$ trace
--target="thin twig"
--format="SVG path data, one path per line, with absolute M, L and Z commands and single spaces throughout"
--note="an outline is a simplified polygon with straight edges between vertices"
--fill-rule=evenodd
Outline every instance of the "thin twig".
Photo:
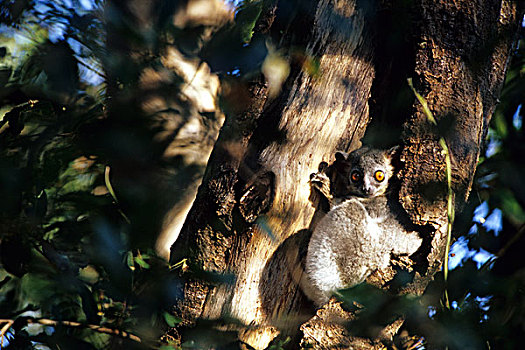
M 504 247 L 503 247 L 498 251 L 496 255 L 498 258 L 504 255 L 509 248 L 522 237 L 525 232 L 525 224 L 522 224 L 519 229 L 517 233 L 506 243 Z
M 102 73 L 97 70 L 86 63 L 79 59 L 76 61 L 85 68 L 94 73 L 106 81 L 108 80 L 106 76 Z
M 5 322 L 6 323 L 2 328 L 0 331 L 0 347 L 3 348 L 4 346 L 4 339 L 5 335 L 14 322 L 14 320 L 0 320 L 0 324 Z
M 452 226 L 455 218 L 454 201 L 454 193 L 452 189 L 451 161 L 449 149 L 445 139 L 442 135 L 439 140 L 439 143 L 443 150 L 443 153 L 445 157 L 446 167 L 447 186 L 448 190 L 447 201 L 447 237 L 445 250 L 444 267 L 443 266 L 444 274 L 444 281 L 447 283 L 449 266 L 449 257 L 452 232 Z M 427 103 L 423 96 L 416 91 L 412 83 L 412 79 L 408 78 L 408 84 L 423 108 L 423 111 L 427 118 L 433 125 L 437 126 L 437 122 L 429 108 Z M 450 309 L 450 305 L 447 288 L 445 284 L 444 296 L 445 298 L 445 305 L 447 309 Z
M 128 224 L 132 224 L 130 220 L 120 208 L 118 207 L 119 203 L 114 190 L 111 183 L 110 178 L 110 167 L 106 165 L 105 170 L 105 174 L 104 178 L 105 180 L 105 184 L 110 194 L 115 201 L 116 206 L 117 204 L 117 209 L 119 212 L 123 217 Z
M 97 332 L 102 333 L 108 334 L 135 341 L 140 343 L 142 342 L 141 338 L 133 334 L 123 331 L 117 329 L 113 329 L 96 325 L 82 323 L 78 322 L 70 321 L 56 321 L 49 319 L 41 319 L 27 318 L 27 324 L 39 324 L 47 326 L 65 326 L 75 328 L 83 328 L 90 329 Z M 11 327 L 15 320 L 7 319 L 0 319 L 0 323 L 8 323 L 1 329 L 0 334 L 3 336 L 6 331 Z
M 525 224 L 522 224 L 519 228 L 516 234 L 512 237 L 507 242 L 495 255 L 490 258 L 481 266 L 480 270 L 485 270 L 489 268 L 495 261 L 503 256 L 511 246 L 515 243 L 522 237 L 525 232 Z

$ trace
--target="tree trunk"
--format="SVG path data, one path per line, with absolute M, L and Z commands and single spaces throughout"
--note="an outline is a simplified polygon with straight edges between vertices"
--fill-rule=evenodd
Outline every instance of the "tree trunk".
M 385 119 L 383 128 L 403 126 L 401 184 L 399 199 L 423 238 L 423 245 L 414 258 L 415 279 L 401 291 L 421 294 L 432 277 L 441 267 L 446 241 L 446 166 L 438 140 L 444 135 L 452 157 L 453 188 L 458 209 L 467 198 L 490 117 L 495 107 L 518 24 L 517 3 L 504 0 L 475 3 L 465 0 L 450 4 L 445 1 L 419 1 L 406 9 L 411 15 L 407 31 L 397 31 L 406 37 L 402 53 L 396 53 L 381 45 L 380 35 L 392 29 L 382 19 L 396 14 L 398 3 L 366 4 L 349 0 L 321 0 L 317 4 L 303 3 L 301 9 L 310 13 L 311 17 L 296 16 L 285 35 L 291 47 L 302 39 L 307 57 L 314 57 L 319 63 L 319 74 L 310 75 L 298 64 L 292 63 L 292 71 L 277 99 L 268 98 L 268 86 L 261 80 L 223 85 L 225 94 L 245 85 L 249 90 L 250 100 L 237 114 L 228 116 L 208 163 L 202 185 L 178 240 L 172 248 L 172 264 L 187 257 L 190 268 L 184 288 L 184 299 L 176 306 L 186 325 L 193 325 L 198 319 L 215 320 L 230 316 L 251 327 L 227 326 L 227 330 L 237 328 L 239 340 L 257 349 L 264 349 L 279 332 L 294 334 L 303 322 L 304 343 L 320 348 L 339 345 L 371 349 L 380 345 L 373 339 L 358 340 L 345 337 L 343 327 L 330 321 L 331 303 L 308 322 L 315 312 L 298 287 L 302 272 L 300 261 L 305 253 L 315 209 L 310 200 L 309 174 L 316 171 L 320 161 L 331 161 L 336 150 L 350 151 L 358 148 L 369 123 L 369 97 L 378 115 L 385 115 L 395 96 L 392 91 L 405 84 L 407 76 L 417 78 L 416 88 L 426 99 L 440 126 L 439 130 L 429 123 L 419 104 L 412 97 L 413 113 L 412 117 Z M 266 10 L 255 27 L 261 35 L 281 26 L 277 5 Z M 394 270 L 373 277 L 372 283 L 382 286 L 393 278 Z M 198 271 L 224 277 L 212 283 Z M 387 332 L 390 338 L 403 323 L 400 319 Z M 409 63 L 396 66 L 396 62 L 407 61 L 404 55 L 410 55 Z M 229 284 L 223 279 L 230 274 L 235 277 Z M 409 106 L 398 114 L 410 115 Z
M 428 270 L 426 277 L 431 278 L 433 272 L 440 269 L 444 256 L 447 218 L 446 211 L 446 168 L 442 151 L 438 138 L 444 136 L 450 150 L 452 170 L 452 185 L 455 196 L 455 206 L 459 211 L 468 198 L 477 164 L 492 114 L 498 101 L 511 51 L 515 42 L 520 17 L 516 2 L 499 0 L 480 3 L 464 1 L 451 4 L 445 1 L 423 1 L 417 6 L 421 16 L 421 31 L 417 40 L 416 63 L 415 72 L 422 87 L 421 91 L 438 123 L 439 129 L 432 126 L 419 103 L 415 103 L 415 113 L 404 124 L 403 142 L 406 146 L 403 153 L 404 165 L 401 175 L 403 182 L 400 194 L 400 202 L 417 225 L 430 225 L 433 231 L 431 249 L 427 258 Z M 426 281 L 416 288 L 419 293 L 423 292 Z
M 108 0 L 105 4 L 105 16 L 108 34 L 106 56 L 109 123 L 114 134 L 107 139 L 118 140 L 107 146 L 112 178 L 121 207 L 132 220 L 133 238 L 138 240 L 138 246 L 148 248 L 155 247 L 158 254 L 168 259 L 170 246 L 174 241 L 194 199 L 210 154 L 225 117 L 217 106 L 219 80 L 216 74 L 211 73 L 208 65 L 196 56 L 199 46 L 216 29 L 231 19 L 232 13 L 221 0 L 190 0 L 182 2 L 133 0 Z M 179 38 L 185 36 L 195 37 L 194 43 L 184 45 Z M 173 34 L 175 29 L 183 34 Z

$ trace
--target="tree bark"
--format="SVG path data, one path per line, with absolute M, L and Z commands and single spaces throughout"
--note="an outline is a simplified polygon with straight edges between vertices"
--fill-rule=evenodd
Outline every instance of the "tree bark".
M 246 330 L 241 336 L 243 341 L 257 348 L 264 348 L 278 333 L 276 326 L 296 326 L 310 315 L 301 315 L 303 298 L 297 287 L 298 272 L 285 264 L 286 254 L 295 265 L 298 252 L 286 252 L 285 246 L 298 249 L 291 242 L 304 241 L 304 229 L 308 227 L 314 211 L 308 199 L 310 192 L 308 178 L 322 160 L 327 160 L 338 149 L 356 149 L 368 122 L 368 99 L 374 74 L 370 33 L 366 31 L 364 11 L 342 3 L 323 2 L 317 9 L 315 25 L 305 53 L 320 60 L 320 76 L 310 76 L 299 67 L 292 67 L 293 72 L 280 96 L 274 100 L 267 99 L 267 86 L 262 82 L 253 83 L 250 88 L 251 98 L 248 109 L 236 116 L 227 119 L 209 162 L 202 186 L 179 239 L 172 249 L 172 263 L 184 257 L 180 252 L 189 252 L 190 261 L 204 270 L 219 273 L 231 273 L 237 277 L 234 283 L 212 287 L 200 280 L 190 280 L 185 286 L 185 299 L 180 306 L 182 314 L 194 318 L 217 319 L 225 315 L 240 319 L 243 323 L 258 326 L 254 331 Z M 272 204 L 264 215 L 259 215 L 265 208 Z M 305 30 L 305 23 L 299 30 Z M 272 269 L 280 269 L 276 274 Z
M 169 248 L 174 241 L 195 197 L 214 143 L 224 120 L 224 116 L 218 107 L 219 80 L 216 74 L 211 73 L 208 65 L 197 57 L 196 53 L 199 48 L 218 27 L 231 20 L 232 14 L 221 0 L 189 0 L 180 2 L 133 0 L 110 0 L 105 3 L 105 17 L 108 35 L 105 61 L 108 97 L 108 129 L 114 133 L 106 139 L 116 140 L 107 145 L 108 162 L 120 205 L 132 222 L 133 238 L 138 241 L 135 246 L 147 248 L 155 247 L 158 254 L 168 260 Z M 185 46 L 179 38 L 187 35 L 196 39 Z
M 319 60 L 319 75 L 309 75 L 298 65 L 292 63 L 292 72 L 277 99 L 268 98 L 268 87 L 263 80 L 223 85 L 227 93 L 245 85 L 249 90 L 249 101 L 234 115 L 228 116 L 212 154 L 195 202 L 178 240 L 172 248 L 172 264 L 187 257 L 190 268 L 184 288 L 184 299 L 176 306 L 186 325 L 193 325 L 198 319 L 215 320 L 230 316 L 251 327 L 237 327 L 240 341 L 262 350 L 281 332 L 293 334 L 303 322 L 304 342 L 317 348 L 336 347 L 374 348 L 380 346 L 377 340 L 358 340 L 347 337 L 342 326 L 335 321 L 329 305 L 312 320 L 304 323 L 314 312 L 298 287 L 302 272 L 300 261 L 305 252 L 315 210 L 310 201 L 309 174 L 316 171 L 320 161 L 331 161 L 336 150 L 350 151 L 358 148 L 369 122 L 369 97 L 378 106 L 386 100 L 393 85 L 395 66 L 378 67 L 390 61 L 391 51 L 376 47 L 379 13 L 394 13 L 395 3 L 368 5 L 350 0 L 321 0 L 310 8 L 311 18 L 295 19 L 287 33 L 292 42 L 299 36 L 305 41 L 305 54 Z M 445 1 L 418 1 L 409 9 L 415 13 L 408 41 L 414 64 L 402 72 L 417 79 L 416 87 L 426 99 L 440 126 L 439 130 L 431 125 L 417 102 L 413 103 L 413 115 L 404 120 L 386 120 L 386 126 L 403 124 L 401 184 L 399 200 L 424 238 L 423 245 L 414 258 L 415 279 L 400 292 L 421 294 L 435 273 L 441 268 L 446 240 L 446 167 L 438 140 L 444 135 L 452 156 L 453 187 L 458 209 L 467 198 L 482 145 L 503 82 L 506 66 L 518 26 L 517 4 L 506 0 L 474 3 L 464 0 L 451 4 Z M 263 35 L 279 24 L 278 7 L 269 7 L 255 28 Z M 370 282 L 383 287 L 396 274 L 392 271 L 374 275 Z M 230 283 L 212 283 L 198 271 L 224 276 L 236 276 Z M 403 321 L 397 321 L 387 332 L 387 339 L 397 332 Z M 347 319 L 342 310 L 342 314 L 334 318 Z
M 520 17 L 516 1 L 491 1 L 480 3 L 466 1 L 451 3 L 445 2 L 423 1 L 417 5 L 420 16 L 421 31 L 416 39 L 418 44 L 415 69 L 423 95 L 438 123 L 438 128 L 432 126 L 419 103 L 414 104 L 415 113 L 404 123 L 403 139 L 405 146 L 403 156 L 404 166 L 400 176 L 403 180 L 400 192 L 400 201 L 416 225 L 430 225 L 433 231 L 431 249 L 424 265 L 429 266 L 426 275 L 429 279 L 441 266 L 444 256 L 447 218 L 446 211 L 446 168 L 439 138 L 443 136 L 450 150 L 452 170 L 452 186 L 455 197 L 455 206 L 459 211 L 468 198 L 480 152 L 483 147 L 490 120 L 498 101 L 511 51 L 515 43 Z M 418 293 L 424 292 L 425 282 L 417 288 Z

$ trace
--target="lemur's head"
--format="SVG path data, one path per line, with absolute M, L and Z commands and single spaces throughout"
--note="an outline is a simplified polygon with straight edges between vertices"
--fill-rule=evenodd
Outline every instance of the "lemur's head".
M 389 181 L 394 173 L 394 169 L 392 165 L 392 157 L 398 148 L 396 146 L 388 150 L 380 150 L 363 147 L 349 154 L 347 158 L 348 165 L 348 191 L 350 195 L 365 197 L 373 197 L 383 195 L 387 190 Z

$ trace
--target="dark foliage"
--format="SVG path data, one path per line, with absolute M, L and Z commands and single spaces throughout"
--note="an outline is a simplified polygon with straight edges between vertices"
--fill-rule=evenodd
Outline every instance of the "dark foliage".
M 177 271 L 173 270 L 138 239 L 134 238 L 138 219 L 126 212 L 112 188 L 115 147 L 115 135 L 124 132 L 122 126 L 110 119 L 110 114 L 123 107 L 114 102 L 109 109 L 106 74 L 117 76 L 119 81 L 134 83 L 125 73 L 111 71 L 110 62 L 116 58 L 106 53 L 104 40 L 107 22 L 103 22 L 101 2 L 91 2 L 90 8 L 81 7 L 80 2 L 4 2 L 1 7 L 3 26 L 0 33 L 9 44 L 2 48 L 2 82 L 6 84 L 0 92 L 3 118 L 0 122 L 0 186 L 1 190 L 0 233 L 0 310 L 3 342 L 0 348 L 15 349 L 31 348 L 43 344 L 52 349 L 145 348 L 157 347 L 165 329 L 179 322 L 167 312 L 177 297 L 178 286 Z M 139 234 L 147 237 L 157 233 L 153 230 L 144 229 Z M 15 55 L 12 49 L 23 50 L 24 55 Z M 145 210 L 144 215 L 155 215 L 152 211 Z M 121 85 L 115 94 L 123 90 Z
M 31 349 L 41 343 L 52 349 L 103 349 L 180 348 L 179 339 L 160 339 L 166 329 L 181 322 L 169 312 L 180 294 L 179 270 L 185 263 L 169 266 L 152 251 L 162 212 L 153 190 L 154 173 L 166 166 L 160 155 L 165 145 L 151 143 L 154 132 L 138 105 L 145 91 L 137 84 L 144 67 L 159 67 L 158 55 L 175 42 L 182 53 L 208 60 L 213 69 L 231 78 L 258 73 L 268 52 L 265 40 L 280 33 L 276 30 L 266 36 L 251 35 L 267 1 L 245 1 L 232 24 L 222 28 L 204 48 L 197 42 L 203 29 L 197 26 L 182 30 L 173 26 L 169 20 L 179 2 L 159 1 L 153 35 L 134 25 L 129 13 L 124 13 L 121 1 L 115 1 L 104 11 L 102 1 L 93 1 L 88 9 L 79 1 L 7 1 L 0 4 L 0 35 L 5 43 L 0 48 L 0 171 L 0 349 Z M 361 318 L 349 327 L 356 335 L 374 336 L 370 323 L 387 323 L 401 315 L 406 315 L 405 329 L 427 348 L 519 348 L 525 324 L 525 260 L 521 257 L 525 247 L 525 190 L 520 175 L 525 171 L 522 159 L 525 149 L 525 130 L 522 125 L 525 90 L 524 40 L 515 55 L 487 142 L 486 156 L 480 161 L 470 202 L 455 223 L 456 240 L 471 251 L 451 272 L 446 284 L 440 274 L 422 297 L 393 297 L 363 285 L 342 293 L 345 300 L 359 303 Z M 183 346 L 187 348 L 219 343 L 225 348 L 239 348 L 234 335 L 214 330 L 213 324 L 201 323 Z M 200 171 L 178 159 L 176 181 L 194 177 Z M 178 92 L 182 79 L 173 73 L 170 82 L 149 93 Z M 285 2 L 279 9 L 292 18 L 300 7 L 294 2 Z M 448 292 L 453 306 L 448 310 L 441 303 L 444 287 Z M 275 349 L 297 345 L 282 338 L 272 345 Z M 485 252 L 489 258 L 484 264 L 475 264 L 479 256 L 471 252 Z M 315 59 L 302 58 L 311 68 L 315 75 Z M 243 101 L 225 100 L 226 110 Z M 28 40 L 15 42 L 14 33 L 22 33 Z M 151 169 L 137 177 L 134 169 Z M 15 55 L 13 49 L 24 50 L 24 55 Z M 501 229 L 486 224 L 501 222 Z M 501 221 L 488 217 L 501 214 Z M 192 339 L 205 339 L 199 346 Z M 181 116 L 187 106 L 180 104 Z M 400 338 L 395 345 L 402 347 Z

